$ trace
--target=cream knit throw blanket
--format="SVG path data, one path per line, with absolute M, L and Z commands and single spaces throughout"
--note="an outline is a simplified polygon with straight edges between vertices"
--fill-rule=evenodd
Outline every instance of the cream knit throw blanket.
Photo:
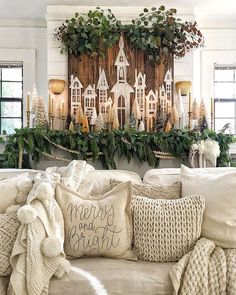
M 64 232 L 64 228 L 63 217 L 60 209 L 53 197 L 54 191 L 49 183 L 41 183 L 35 191 L 35 196 L 30 198 L 27 205 L 23 206 L 18 210 L 17 215 L 21 223 L 16 241 L 13 250 L 11 258 L 11 262 L 13 270 L 10 280 L 8 294 L 13 295 L 35 295 L 48 294 L 49 283 L 52 276 L 55 275 L 60 279 L 65 273 L 70 271 L 70 263 L 65 259 L 65 255 L 63 250 Z
M 219 247 L 216 247 L 214 243 L 208 239 L 202 238 L 196 244 L 193 250 L 184 256 L 173 268 L 170 272 L 170 276 L 174 287 L 174 294 L 183 295 L 236 295 L 236 249 L 223 249 Z

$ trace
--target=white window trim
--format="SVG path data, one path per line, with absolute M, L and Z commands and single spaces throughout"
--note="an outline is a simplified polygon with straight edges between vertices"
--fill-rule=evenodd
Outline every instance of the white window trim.
M 35 67 L 36 59 L 36 53 L 35 49 L 24 49 L 0 48 L 0 62 L 7 62 L 5 61 L 12 62 L 10 61 L 15 62 L 15 61 L 19 62 L 23 62 L 23 125 L 25 128 L 26 124 L 26 99 L 28 91 L 32 91 L 32 87 L 35 82 L 35 75 L 36 65 Z

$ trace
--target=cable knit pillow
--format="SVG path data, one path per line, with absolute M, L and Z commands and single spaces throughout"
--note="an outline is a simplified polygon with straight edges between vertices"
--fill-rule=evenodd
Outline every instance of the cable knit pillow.
M 131 205 L 132 187 L 131 182 L 127 182 L 121 184 L 114 189 L 103 195 L 97 196 L 95 200 L 82 196 L 66 187 L 61 184 L 57 185 L 56 190 L 56 198 L 63 213 L 65 225 L 65 253 L 70 257 L 93 256 L 106 256 L 116 258 L 132 259 L 136 258 L 131 249 L 133 236 L 131 213 Z
M 0 214 L 0 276 L 7 276 L 11 274 L 11 272 L 10 257 L 20 224 L 16 216 L 16 214 L 12 213 L 6 213 L 4 214 Z
M 190 251 L 197 240 L 200 237 L 201 231 L 202 218 L 205 206 L 204 198 L 200 196 L 191 196 L 175 200 L 152 199 L 138 196 L 133 196 L 132 206 L 134 223 L 134 251 L 140 260 L 160 262 L 172 262 L 177 261 L 185 254 Z
M 156 186 L 144 184 L 132 184 L 133 188 L 133 195 L 137 195 L 154 199 L 158 198 L 159 199 L 177 199 L 181 197 L 181 182 L 176 182 L 168 186 Z M 114 179 L 110 179 L 110 183 L 111 189 L 115 187 L 122 182 Z

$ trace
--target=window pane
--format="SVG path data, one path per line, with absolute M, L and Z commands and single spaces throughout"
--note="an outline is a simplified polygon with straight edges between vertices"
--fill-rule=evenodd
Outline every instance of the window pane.
M 215 102 L 215 117 L 234 117 L 234 102 Z
M 17 128 L 21 128 L 22 126 L 21 119 L 3 119 L 1 120 L 1 124 L 2 134 L 4 130 L 7 134 L 11 134 L 14 133 L 14 129 Z
M 6 97 L 11 98 L 11 97 L 18 98 L 22 98 L 22 83 L 12 82 L 2 82 L 2 97 Z
M 3 68 L 2 71 L 2 80 L 7 81 L 22 81 L 22 68 Z
M 233 81 L 234 77 L 234 71 L 233 69 L 231 70 L 215 70 L 215 81 Z
M 215 98 L 234 98 L 234 83 L 215 83 Z
M 234 125 L 234 119 L 216 119 L 215 122 L 215 129 L 217 132 L 221 130 L 226 123 L 232 123 L 230 124 L 231 132 L 235 134 Z
M 4 117 L 21 117 L 21 102 L 2 102 L 1 105 L 1 116 Z

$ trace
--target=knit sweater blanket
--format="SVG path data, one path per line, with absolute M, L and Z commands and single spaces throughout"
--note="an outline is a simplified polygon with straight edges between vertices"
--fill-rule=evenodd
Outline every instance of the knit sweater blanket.
M 35 295 L 48 294 L 50 278 L 54 275 L 60 278 L 66 273 L 70 271 L 70 263 L 65 259 L 65 255 L 63 250 L 64 234 L 64 225 L 62 213 L 54 198 L 54 191 L 52 186 L 48 183 L 41 183 L 34 191 L 34 196 L 31 195 L 26 204 L 18 210 L 17 215 L 21 223 L 18 234 L 11 257 L 11 262 L 13 270 L 8 290 L 8 294 L 13 295 L 27 295 L 25 294 Z
M 236 249 L 223 249 L 217 246 L 211 241 L 205 238 L 201 238 L 195 245 L 192 251 L 186 254 L 173 268 L 170 272 L 170 276 L 173 284 L 175 295 L 225 295 L 236 295 Z

